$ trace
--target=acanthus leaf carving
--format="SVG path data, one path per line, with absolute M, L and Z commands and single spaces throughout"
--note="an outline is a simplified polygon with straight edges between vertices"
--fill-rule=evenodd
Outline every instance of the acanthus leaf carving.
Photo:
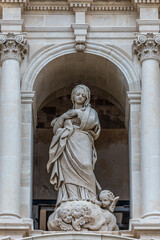
M 28 49 L 27 48 L 27 40 L 25 39 L 25 35 L 21 34 L 7 33 L 9 34 L 4 35 L 0 35 L 0 47 L 1 57 L 1 61 L 3 61 L 7 59 L 12 58 L 17 60 L 21 62 L 24 58 L 25 54 L 26 54 Z
M 141 34 L 137 35 L 137 37 L 134 41 L 134 53 L 137 54 L 138 60 L 142 61 L 149 58 L 155 59 L 159 61 L 160 59 L 160 35 L 155 35 L 152 33 L 149 33 L 145 34 Z

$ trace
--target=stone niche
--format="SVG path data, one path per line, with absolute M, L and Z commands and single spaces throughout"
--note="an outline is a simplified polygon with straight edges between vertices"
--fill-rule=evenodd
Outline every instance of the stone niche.
M 98 113 L 102 130 L 99 138 L 95 142 L 98 158 L 95 168 L 95 174 L 98 181 L 103 189 L 107 189 L 111 191 L 122 200 L 129 200 L 129 176 L 128 143 L 128 137 L 124 122 L 124 113 L 116 106 L 101 95 L 96 95 L 96 89 L 91 89 L 91 105 Z M 72 107 L 72 105 L 69 94 L 66 94 L 64 89 L 64 95 L 59 97 L 51 96 L 43 103 L 38 112 L 38 122 L 34 139 L 34 163 L 33 186 L 33 199 L 42 200 L 56 200 L 56 193 L 53 188 L 53 186 L 49 183 L 50 175 L 47 173 L 46 166 L 48 159 L 48 152 L 53 133 L 50 123 L 54 118 L 65 112 Z

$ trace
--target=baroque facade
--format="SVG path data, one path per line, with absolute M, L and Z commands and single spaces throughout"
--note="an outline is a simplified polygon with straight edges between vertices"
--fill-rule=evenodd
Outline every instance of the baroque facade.
M 160 239 L 160 96 L 160 73 L 159 69 L 160 53 L 160 37 L 159 0 L 120 0 L 116 1 L 82 0 L 50 0 L 46 1 L 38 0 L 2 0 L 0 4 L 1 8 L 1 18 L 0 23 L 1 27 L 0 42 L 1 55 L 0 80 L 0 238 L 5 239 L 71 239 L 106 239 L 110 240 L 139 239 L 147 240 Z M 83 83 L 95 89 L 94 96 L 98 91 L 100 96 L 114 105 L 123 112 L 125 127 L 128 134 L 129 148 L 128 161 L 129 165 L 130 191 L 130 217 L 128 230 L 114 232 L 69 232 L 65 233 L 35 230 L 33 224 L 32 204 L 33 184 L 33 160 L 34 136 L 38 120 L 37 113 L 44 106 L 51 95 L 53 99 L 69 94 L 71 89 L 78 83 Z

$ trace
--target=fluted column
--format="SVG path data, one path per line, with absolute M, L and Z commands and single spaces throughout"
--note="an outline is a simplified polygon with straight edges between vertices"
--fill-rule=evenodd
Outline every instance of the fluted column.
M 142 218 L 153 217 L 160 217 L 160 153 L 160 74 L 159 70 L 160 52 L 160 35 L 154 35 L 153 33 L 149 33 L 144 35 L 140 34 L 134 42 L 135 52 L 138 56 L 138 58 L 141 62 L 142 66 L 142 82 L 141 105 L 141 144 L 142 160 L 141 164 L 142 178 Z
M 2 71 L 1 85 L 0 94 L 1 98 L 0 113 L 1 122 L 0 127 L 0 136 L 1 140 L 0 145 L 0 216 L 9 216 L 20 217 L 20 185 L 21 163 L 21 110 L 20 87 L 20 64 L 23 59 L 26 52 L 26 41 L 23 35 L 10 33 L 6 35 L 0 35 L 0 47 L 1 51 Z

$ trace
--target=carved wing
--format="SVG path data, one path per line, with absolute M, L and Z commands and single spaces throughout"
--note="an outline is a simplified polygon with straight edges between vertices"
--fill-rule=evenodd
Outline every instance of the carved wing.
M 109 208 L 110 212 L 113 212 L 117 203 L 119 199 L 119 197 L 118 197 L 114 198 L 114 199 L 110 207 Z

